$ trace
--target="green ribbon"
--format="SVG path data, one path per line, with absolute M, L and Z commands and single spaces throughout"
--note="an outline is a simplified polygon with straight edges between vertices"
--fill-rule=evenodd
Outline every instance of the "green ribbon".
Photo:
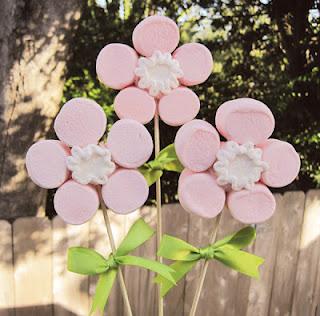
M 156 182 L 162 175 L 164 171 L 172 171 L 180 173 L 184 168 L 180 162 L 177 156 L 175 151 L 174 144 L 170 144 L 162 150 L 159 153 L 154 160 L 150 161 L 139 168 L 139 170 L 144 176 L 147 181 L 149 186 Z
M 99 275 L 96 291 L 94 296 L 91 310 L 89 315 L 93 314 L 95 311 L 99 311 L 102 315 L 117 274 L 119 266 L 124 265 L 129 265 L 141 267 L 155 272 L 169 283 L 176 284 L 171 274 L 174 270 L 167 266 L 156 261 L 147 259 L 140 257 L 128 255 L 128 254 L 148 240 L 155 233 L 141 218 L 139 220 L 135 222 L 122 242 L 115 252 L 115 253 L 110 254 L 107 259 L 93 249 L 78 247 L 73 247 L 68 249 L 68 260 L 67 265 L 69 271 L 85 275 Z
M 169 266 L 175 271 L 172 275 L 175 281 L 177 282 L 185 276 L 195 265 L 201 259 L 209 260 L 214 259 L 239 272 L 254 278 L 259 278 L 259 267 L 264 261 L 264 259 L 244 251 L 241 249 L 249 245 L 256 238 L 256 232 L 254 228 L 250 227 L 246 227 L 235 233 L 226 237 L 223 239 L 203 248 L 197 248 L 182 240 L 168 235 L 163 235 L 158 254 L 159 256 L 176 261 Z M 164 297 L 173 286 L 173 285 L 160 275 L 156 275 L 155 282 L 161 285 L 161 295 Z

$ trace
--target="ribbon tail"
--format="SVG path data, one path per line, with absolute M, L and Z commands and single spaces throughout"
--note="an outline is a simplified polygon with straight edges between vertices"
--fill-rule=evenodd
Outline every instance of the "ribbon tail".
M 99 277 L 96 288 L 95 295 L 94 295 L 91 309 L 89 315 L 90 316 L 97 311 L 102 315 L 103 315 L 104 309 L 107 302 L 113 285 L 117 274 L 117 270 L 116 269 L 112 269 L 108 271 L 99 275 Z
M 197 262 L 198 261 L 177 261 L 172 264 L 169 267 L 173 269 L 174 271 L 175 272 L 171 273 L 173 277 L 175 282 L 177 283 L 190 271 L 191 271 L 194 266 Z M 159 284 L 160 286 L 160 293 L 163 298 L 171 289 L 174 285 L 173 283 L 169 282 L 169 281 L 158 274 L 154 279 L 155 283 Z
M 144 268 L 154 272 L 161 276 L 162 278 L 171 284 L 175 285 L 175 281 L 172 275 L 175 271 L 170 267 L 166 265 L 159 262 L 153 260 L 147 259 L 141 257 L 133 256 L 127 255 L 129 256 L 117 257 L 117 261 L 122 264 L 136 266 Z
M 259 278 L 259 267 L 264 261 L 264 259 L 260 257 L 238 249 L 225 247 L 222 249 L 220 249 L 215 252 L 215 259 L 221 262 L 227 266 L 241 273 L 254 278 Z
M 199 259 L 199 253 L 198 249 L 193 246 L 185 241 L 175 237 L 168 235 L 163 235 L 160 246 L 158 251 L 158 255 L 165 258 L 172 260 L 183 261 L 193 261 Z

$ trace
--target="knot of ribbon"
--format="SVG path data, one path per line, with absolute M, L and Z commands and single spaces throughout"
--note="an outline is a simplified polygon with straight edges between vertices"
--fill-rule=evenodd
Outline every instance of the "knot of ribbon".
M 176 284 L 171 274 L 175 271 L 170 267 L 153 260 L 147 259 L 140 257 L 129 255 L 128 254 L 151 238 L 154 233 L 150 226 L 145 223 L 141 218 L 133 224 L 128 233 L 114 253 L 110 254 L 107 258 L 92 249 L 81 247 L 72 247 L 68 249 L 68 256 L 67 265 L 69 271 L 84 275 L 99 275 L 96 290 L 89 315 L 91 315 L 98 310 L 102 315 L 107 302 L 119 268 L 122 265 L 130 265 L 145 268 L 156 273 L 169 283 Z
M 164 235 L 161 242 L 158 253 L 159 256 L 176 261 L 169 266 L 175 271 L 172 275 L 176 283 L 183 278 L 195 265 L 200 259 L 209 260 L 214 259 L 239 272 L 251 277 L 258 278 L 259 276 L 259 266 L 264 262 L 263 258 L 254 255 L 242 250 L 244 248 L 252 243 L 256 236 L 255 228 L 251 227 L 245 227 L 239 231 L 222 239 L 204 248 L 197 248 L 190 244 L 180 239 L 168 235 Z M 155 282 L 161 285 L 161 295 L 165 296 L 174 285 L 160 275 L 156 275 Z
M 171 171 L 180 173 L 184 168 L 177 157 L 175 149 L 174 144 L 170 144 L 159 152 L 155 159 L 144 164 L 139 170 L 145 178 L 149 186 L 156 182 L 162 175 L 164 171 Z
M 203 259 L 207 260 L 214 259 L 215 253 L 215 249 L 210 245 L 204 248 L 200 248 L 199 251 L 200 258 Z
M 106 264 L 109 270 L 110 269 L 116 269 L 118 268 L 118 264 L 114 256 L 112 255 L 114 254 L 110 254 L 106 262 Z

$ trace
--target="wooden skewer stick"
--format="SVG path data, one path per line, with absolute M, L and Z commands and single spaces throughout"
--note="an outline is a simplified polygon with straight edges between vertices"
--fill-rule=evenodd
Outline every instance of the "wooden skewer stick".
M 191 310 L 189 316 L 195 316 L 196 314 L 196 310 L 199 302 L 200 296 L 203 286 L 208 267 L 209 263 L 209 260 L 206 260 L 202 268 L 197 286 L 196 292 L 193 300 Z M 216 239 L 219 225 L 221 217 L 222 212 L 220 212 L 216 219 L 216 223 L 211 235 L 210 240 L 210 244 L 214 243 Z
M 100 202 L 103 213 L 105 223 L 107 230 L 107 232 L 109 239 L 112 251 L 112 253 L 116 253 L 116 248 L 114 239 L 112 231 L 111 224 L 109 219 L 108 212 L 107 208 L 103 200 L 101 194 L 101 190 L 100 192 Z M 126 306 L 127 314 L 129 316 L 133 316 L 133 315 L 129 299 L 128 294 L 124 280 L 123 274 L 121 269 L 122 268 L 118 267 L 118 278 L 120 286 L 121 291 L 123 296 L 124 302 L 125 308 Z
M 156 182 L 156 193 L 157 215 L 157 250 L 159 249 L 161 241 L 162 235 L 162 218 L 161 197 L 161 182 L 160 177 Z M 160 136 L 159 121 L 159 117 L 157 113 L 154 118 L 154 132 L 155 154 L 156 157 L 159 154 L 160 150 Z M 158 316 L 163 316 L 164 313 L 163 308 L 163 298 L 161 297 L 160 290 L 160 286 L 159 284 L 158 291 Z M 161 257 L 157 256 L 157 260 L 162 263 L 163 261 Z

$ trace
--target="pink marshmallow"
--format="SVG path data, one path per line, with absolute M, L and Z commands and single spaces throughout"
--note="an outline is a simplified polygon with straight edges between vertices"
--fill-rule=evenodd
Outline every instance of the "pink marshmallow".
M 64 104 L 56 118 L 54 124 L 54 128 L 58 138 L 69 146 L 85 146 L 89 144 L 96 144 L 103 135 L 106 129 L 106 115 L 100 106 L 92 100 L 83 98 L 74 98 Z
M 260 144 L 265 142 L 271 135 L 274 129 L 275 121 L 272 113 L 266 105 L 259 101 L 248 98 L 240 98 L 223 103 L 217 110 L 215 120 L 216 126 L 219 131 L 227 140 L 231 140 L 242 144 L 247 142 L 251 142 L 254 144 Z
M 258 223 L 263 222 L 267 220 L 272 216 L 274 212 L 276 207 L 276 203 L 274 197 L 270 191 L 265 185 L 261 184 L 255 184 L 253 189 L 251 190 L 232 191 L 228 193 L 227 200 L 227 205 L 233 217 L 243 223 L 247 224 Z
M 144 164 L 148 160 L 152 153 L 153 149 L 153 141 L 151 136 L 147 129 L 141 124 L 133 120 L 129 119 L 123 119 L 118 121 L 112 126 L 108 135 L 107 142 L 107 146 L 111 151 L 113 160 L 118 164 L 123 167 L 128 168 L 135 168 L 139 167 Z
M 111 175 L 108 181 L 102 188 L 102 197 L 108 208 L 112 209 L 115 212 L 121 214 L 127 214 L 134 211 L 145 203 L 148 197 L 149 192 L 149 188 L 145 179 L 140 172 L 136 171 L 136 170 L 118 169 L 115 173 Z
M 126 118 L 135 120 L 143 124 L 150 122 L 153 118 L 155 114 L 156 108 L 156 103 L 153 97 L 152 97 L 145 91 L 135 87 L 128 87 L 128 88 L 121 90 L 116 97 L 114 101 L 114 105 L 115 111 L 118 117 L 122 119 Z
M 180 203 L 185 210 L 187 211 L 206 218 L 212 218 L 218 215 L 222 210 L 224 206 L 225 202 L 225 192 L 216 182 L 216 178 L 212 173 L 208 172 L 194 173 L 187 169 L 185 169 L 180 176 L 178 190 L 178 195 Z
M 300 169 L 300 159 L 298 154 L 292 145 L 286 142 L 273 139 L 269 139 L 262 147 L 263 152 L 262 159 L 269 164 L 269 169 L 262 174 L 262 182 L 271 187 L 282 187 L 287 185 L 294 181 L 298 174 Z
M 200 102 L 198 96 L 191 90 L 187 88 L 181 87 L 176 89 L 175 89 L 169 94 L 162 97 L 159 102 L 159 114 L 162 120 L 167 124 L 173 126 L 179 126 L 184 124 L 190 121 L 195 118 L 198 113 L 200 109 Z
M 179 79 L 182 84 L 188 86 L 196 85 L 202 83 L 207 80 L 210 75 L 212 71 L 213 65 L 213 61 L 211 53 L 204 45 L 197 43 L 188 43 L 190 44 L 185 44 L 180 47 L 174 52 L 173 57 L 178 61 L 183 72 L 183 77 Z
M 31 146 L 28 151 L 26 157 L 26 166 L 28 174 L 34 183 L 43 188 L 50 189 L 57 188 L 65 182 L 69 176 L 69 172 L 66 165 L 66 159 L 70 154 L 70 150 L 61 142 L 57 140 L 44 140 L 36 143 Z
M 138 60 L 138 56 L 134 49 L 127 45 L 117 43 L 113 43 L 105 46 L 100 52 L 97 58 L 96 65 L 96 70 L 99 80 L 103 83 L 108 87 L 119 90 L 124 88 L 130 85 L 134 82 L 135 76 L 134 72 L 137 65 Z
M 170 53 L 174 51 L 178 44 L 180 38 L 179 31 L 178 27 L 174 21 L 166 17 L 162 16 L 150 16 L 145 19 L 138 24 L 135 28 L 132 35 L 132 39 L 134 47 L 142 56 L 150 57 L 155 51 L 159 51 L 163 53 Z
M 213 126 L 207 122 L 200 120 L 194 120 L 187 123 L 180 128 L 177 133 L 174 142 L 177 155 L 182 164 L 187 168 L 195 172 L 199 172 L 204 171 L 213 165 L 213 164 L 216 159 L 216 154 L 220 146 L 220 142 L 219 135 Z
M 54 198 L 54 207 L 59 216 L 66 222 L 70 224 L 76 224 L 74 225 L 82 224 L 90 219 L 96 212 L 99 206 L 99 198 L 98 194 L 96 190 L 93 186 L 80 184 L 72 180 L 70 180 L 62 185 L 56 192 Z

